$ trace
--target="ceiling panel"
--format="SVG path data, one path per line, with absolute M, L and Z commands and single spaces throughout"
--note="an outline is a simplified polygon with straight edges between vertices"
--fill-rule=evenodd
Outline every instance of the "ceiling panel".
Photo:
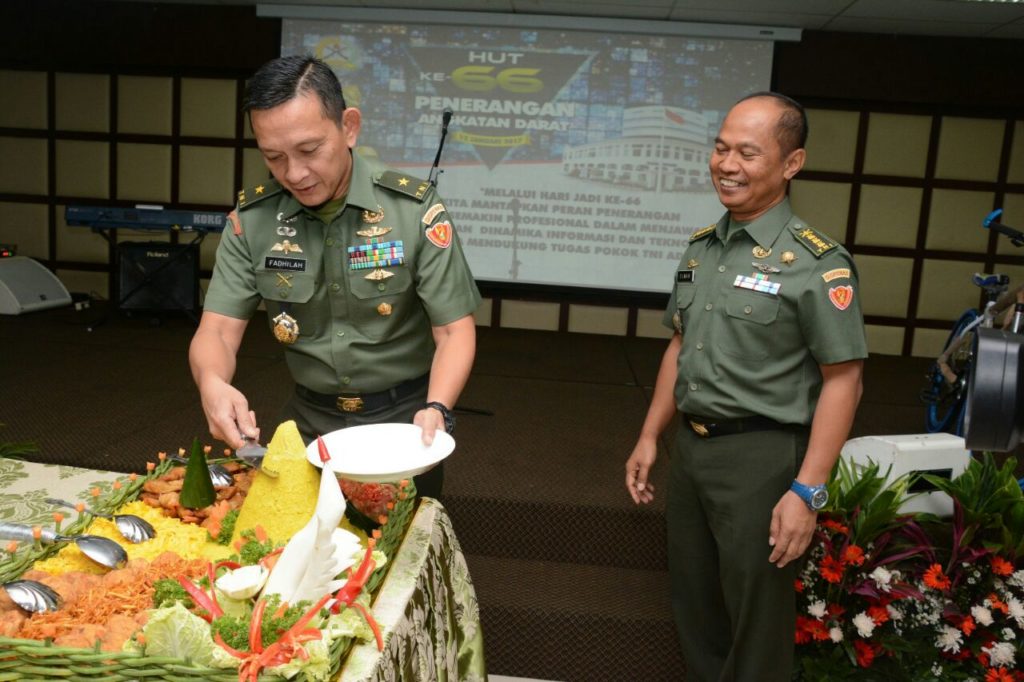
M 874 19 L 851 17 L 839 17 L 829 22 L 827 30 L 850 32 L 864 32 L 884 34 L 911 35 L 930 35 L 954 37 L 981 37 L 986 35 L 996 27 L 993 25 L 962 22 L 946 22 L 915 20 Z
M 745 24 L 787 27 L 809 29 L 820 29 L 825 27 L 832 19 L 831 15 L 823 14 L 756 11 L 722 10 L 697 10 L 688 8 L 673 10 L 670 19 L 677 21 L 710 22 L 733 24 Z
M 961 0 L 857 0 L 840 15 L 844 17 L 863 17 L 917 21 L 940 21 L 1000 24 L 1024 17 L 1024 4 L 1005 2 L 968 2 Z

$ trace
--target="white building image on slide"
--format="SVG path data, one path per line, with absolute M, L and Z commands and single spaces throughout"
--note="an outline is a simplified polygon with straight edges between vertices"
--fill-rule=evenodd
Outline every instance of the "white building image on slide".
M 621 137 L 564 149 L 563 158 L 563 173 L 574 177 L 652 190 L 669 191 L 704 188 L 710 184 L 708 165 L 710 146 L 707 117 L 691 110 L 657 105 L 625 109 Z

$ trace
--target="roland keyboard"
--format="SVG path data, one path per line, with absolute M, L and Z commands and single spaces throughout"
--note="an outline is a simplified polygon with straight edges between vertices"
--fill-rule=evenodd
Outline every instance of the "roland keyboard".
M 222 231 L 226 222 L 226 214 L 221 212 L 170 210 L 157 207 L 137 207 L 133 208 L 115 207 L 81 206 L 67 205 L 65 212 L 65 221 L 70 226 L 84 226 L 99 230 L 120 229 L 162 230 L 205 233 Z

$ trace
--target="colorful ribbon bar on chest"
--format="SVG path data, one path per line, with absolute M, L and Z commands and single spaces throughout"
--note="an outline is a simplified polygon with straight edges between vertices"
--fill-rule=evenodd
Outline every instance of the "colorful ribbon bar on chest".
M 404 249 L 402 240 L 396 240 L 383 242 L 378 239 L 371 239 L 366 244 L 347 247 L 350 269 L 356 270 L 404 265 Z
M 738 275 L 734 282 L 734 286 L 740 288 L 748 289 L 773 295 L 777 295 L 781 286 L 780 282 L 769 281 L 767 275 L 758 273 L 752 276 L 748 276 Z

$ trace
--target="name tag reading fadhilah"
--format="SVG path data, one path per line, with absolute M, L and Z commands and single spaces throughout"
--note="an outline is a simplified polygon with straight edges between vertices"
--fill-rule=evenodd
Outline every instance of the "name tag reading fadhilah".
M 266 256 L 264 263 L 264 267 L 269 270 L 282 270 L 298 272 L 306 272 L 306 260 L 297 258 L 289 258 L 273 256 Z

